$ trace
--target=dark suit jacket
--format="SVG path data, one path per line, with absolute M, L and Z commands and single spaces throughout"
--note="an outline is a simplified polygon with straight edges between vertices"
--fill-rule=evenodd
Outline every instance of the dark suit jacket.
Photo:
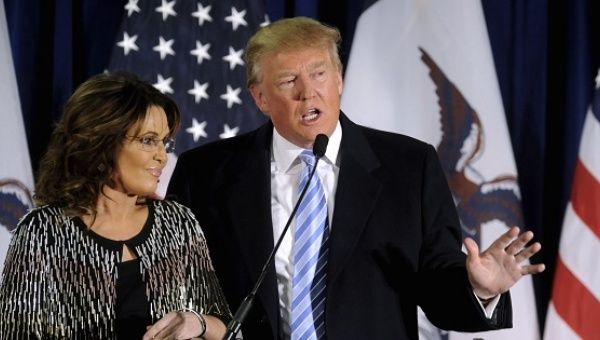
M 492 321 L 486 319 L 469 285 L 465 267 L 465 257 L 461 250 L 461 235 L 455 207 L 434 148 L 427 144 L 408 137 L 357 126 L 341 113 L 342 137 L 340 149 L 340 168 L 330 238 L 327 284 L 326 326 L 328 339 L 417 339 L 417 305 L 421 306 L 433 323 L 444 329 L 475 331 L 510 327 L 512 320 L 510 297 L 504 293 Z M 251 290 L 274 244 L 271 218 L 270 153 L 273 127 L 270 122 L 247 134 L 197 148 L 181 155 L 167 191 L 192 209 L 204 230 L 215 269 L 232 311 L 236 310 L 242 300 Z M 271 265 L 253 308 L 242 327 L 245 339 L 276 339 L 280 333 L 279 307 L 274 265 Z

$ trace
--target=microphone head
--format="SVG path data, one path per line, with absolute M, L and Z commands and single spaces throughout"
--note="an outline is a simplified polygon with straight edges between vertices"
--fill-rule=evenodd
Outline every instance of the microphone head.
M 318 134 L 315 139 L 313 146 L 313 154 L 314 154 L 316 158 L 321 158 L 325 153 L 327 148 L 328 140 L 328 136 L 324 134 Z

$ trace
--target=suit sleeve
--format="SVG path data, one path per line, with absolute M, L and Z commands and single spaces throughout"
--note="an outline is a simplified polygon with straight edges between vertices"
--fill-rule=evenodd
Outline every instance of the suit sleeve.
M 441 328 L 462 331 L 480 331 L 511 327 L 512 323 L 511 301 L 508 293 L 503 294 L 492 318 L 488 320 L 474 295 L 468 279 L 465 262 L 467 258 L 461 250 L 462 239 L 459 221 L 453 199 L 435 151 L 430 145 L 425 155 L 423 164 L 422 201 L 423 244 L 422 248 L 419 275 L 419 304 L 431 322 Z
M 188 268 L 187 274 L 189 282 L 196 282 L 195 287 L 200 290 L 200 305 L 196 306 L 196 310 L 219 318 L 225 326 L 231 320 L 232 316 L 218 279 L 215 272 L 204 234 L 200 225 L 193 213 L 187 208 L 183 208 L 185 224 L 189 227 L 186 232 L 190 241 L 189 243 L 192 250 L 189 255 L 192 259 L 195 268 Z
M 191 206 L 192 201 L 192 197 L 190 191 L 190 178 L 188 178 L 188 172 L 187 159 L 188 159 L 185 152 L 178 158 L 176 166 L 172 175 L 170 179 L 169 184 L 167 190 L 166 198 L 176 201 L 186 206 Z

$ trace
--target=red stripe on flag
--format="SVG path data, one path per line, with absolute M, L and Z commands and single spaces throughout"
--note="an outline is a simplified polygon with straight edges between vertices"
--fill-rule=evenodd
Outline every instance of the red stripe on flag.
M 600 303 L 572 273 L 564 264 L 559 256 L 557 264 L 552 298 L 556 311 L 565 322 L 580 336 L 584 339 L 600 339 L 600 323 L 598 317 L 600 314 Z
M 574 210 L 581 220 L 587 225 L 590 230 L 594 232 L 596 236 L 600 238 L 600 209 L 598 205 L 600 201 L 600 182 L 593 176 L 582 162 L 578 159 L 575 170 L 573 186 L 571 199 Z

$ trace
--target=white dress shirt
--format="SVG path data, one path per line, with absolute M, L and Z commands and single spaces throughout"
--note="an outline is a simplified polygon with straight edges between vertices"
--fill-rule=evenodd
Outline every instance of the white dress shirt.
M 277 242 L 298 199 L 299 193 L 297 189 L 300 181 L 303 165 L 298 156 L 304 150 L 283 138 L 274 128 L 273 135 L 271 166 L 271 204 L 274 242 Z M 279 299 L 279 307 L 283 322 L 283 330 L 285 338 L 289 338 L 289 322 L 291 314 L 292 286 L 292 276 L 294 272 L 294 266 L 292 259 L 293 236 L 295 227 L 295 220 L 293 220 L 275 256 L 275 262 Z M 334 198 L 339 174 L 338 155 L 342 134 L 341 127 L 339 121 L 329 140 L 325 155 L 318 162 L 315 176 L 319 176 L 324 191 L 328 209 L 328 218 L 330 231 L 334 207 Z
M 298 199 L 299 193 L 297 189 L 299 183 L 303 165 L 297 156 L 305 150 L 284 139 L 274 128 L 273 135 L 271 162 L 271 202 L 274 245 L 277 242 Z M 292 286 L 292 276 L 294 272 L 294 265 L 292 259 L 293 236 L 295 227 L 295 220 L 293 220 L 275 256 L 275 263 L 277 283 L 279 296 L 279 308 L 282 319 L 283 333 L 285 340 L 290 338 L 290 329 L 289 325 L 291 314 Z M 317 165 L 317 170 L 315 174 L 321 181 L 327 201 L 329 225 L 331 231 L 334 206 L 334 199 L 340 170 L 338 157 L 342 134 L 339 121 L 330 138 L 326 152 Z M 487 317 L 491 318 L 493 312 L 499 301 L 499 295 L 486 306 L 480 304 Z

